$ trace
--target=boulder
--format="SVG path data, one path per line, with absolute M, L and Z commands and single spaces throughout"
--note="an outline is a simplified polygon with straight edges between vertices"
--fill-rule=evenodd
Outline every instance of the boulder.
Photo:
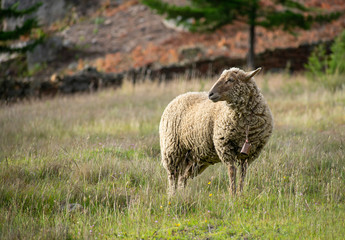
M 121 74 L 107 74 L 98 72 L 95 68 L 91 67 L 87 67 L 79 72 L 73 75 L 63 76 L 65 77 L 60 77 L 59 82 L 59 92 L 66 94 L 69 94 L 77 92 L 84 92 L 93 91 L 98 89 L 102 87 L 107 87 L 112 86 L 117 87 L 122 85 L 123 75 Z

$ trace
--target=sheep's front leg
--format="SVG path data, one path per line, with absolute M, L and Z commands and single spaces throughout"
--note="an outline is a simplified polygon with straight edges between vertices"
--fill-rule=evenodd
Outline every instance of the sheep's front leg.
M 243 187 L 246 174 L 247 168 L 248 168 L 248 164 L 246 160 L 245 162 L 243 162 L 241 163 L 240 172 L 241 176 L 240 181 L 240 192 L 244 191 L 243 190 Z
M 237 151 L 237 144 L 223 137 L 218 136 L 222 136 L 222 132 L 218 133 L 215 133 L 214 142 L 216 151 L 219 158 L 222 163 L 224 163 L 227 167 L 229 177 L 230 187 L 230 194 L 235 196 L 236 192 L 236 172 L 237 170 L 235 165 L 236 161 Z
M 229 177 L 230 187 L 230 191 L 231 195 L 235 195 L 236 193 L 236 172 L 237 170 L 234 164 L 227 164 L 228 171 Z

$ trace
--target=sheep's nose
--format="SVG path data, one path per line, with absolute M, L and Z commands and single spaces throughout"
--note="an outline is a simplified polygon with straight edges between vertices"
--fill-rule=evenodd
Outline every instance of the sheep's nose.
M 210 98 L 214 95 L 213 91 L 212 93 L 211 91 L 208 96 Z

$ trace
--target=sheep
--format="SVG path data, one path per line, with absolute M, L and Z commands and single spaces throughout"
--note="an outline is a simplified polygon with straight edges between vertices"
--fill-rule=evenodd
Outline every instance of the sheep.
M 229 190 L 231 195 L 236 195 L 236 178 L 237 166 L 240 166 L 240 193 L 242 190 L 247 168 L 257 157 L 273 132 L 273 118 L 270 110 L 263 96 L 254 81 L 253 76 L 260 72 L 261 68 L 248 72 L 234 67 L 224 71 L 208 93 L 204 92 L 188 92 L 177 97 L 168 104 L 162 115 L 159 128 L 161 155 L 161 161 L 168 174 L 168 193 L 170 197 L 176 193 L 176 189 L 185 189 L 187 179 L 195 177 L 203 172 L 208 166 L 221 162 L 226 165 L 228 171 L 230 186 Z M 248 155 L 240 154 L 241 148 L 245 142 L 252 145 Z

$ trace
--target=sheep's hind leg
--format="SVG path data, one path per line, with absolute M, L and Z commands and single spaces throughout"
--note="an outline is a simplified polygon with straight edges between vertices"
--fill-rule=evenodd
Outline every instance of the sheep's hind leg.
M 179 174 L 177 167 L 178 165 L 175 160 L 176 158 L 173 153 L 172 151 L 168 152 L 167 151 L 163 151 L 162 154 L 162 163 L 167 172 L 168 182 L 168 187 L 167 191 L 169 198 L 175 195 L 177 187 L 178 176 Z
M 191 162 L 189 162 L 187 166 L 183 166 L 185 167 L 181 169 L 181 172 L 178 179 L 178 189 L 184 189 L 186 187 L 187 181 L 190 176 L 190 172 L 191 172 L 193 167 L 193 163 Z
M 169 197 L 171 197 L 175 195 L 177 186 L 178 176 L 174 175 L 176 174 L 170 173 L 168 170 L 168 185 L 169 183 L 168 189 L 168 193 Z
M 180 174 L 178 182 L 178 187 L 179 189 L 183 189 L 186 187 L 187 181 L 189 178 L 193 178 L 202 173 L 209 165 L 210 164 L 202 164 L 198 165 L 198 164 L 193 162 L 189 162 L 188 166 L 185 169 L 183 173 L 184 174 Z
M 189 177 L 189 172 L 192 167 L 193 167 L 193 163 L 190 158 L 189 160 L 191 150 L 190 152 L 190 150 L 185 154 L 184 161 L 181 162 L 179 166 L 179 171 L 180 169 L 178 180 L 178 189 L 184 189 L 186 186 L 187 180 Z
M 187 179 L 185 176 L 179 176 L 178 183 L 178 189 L 184 189 L 186 187 Z
M 233 165 L 235 164 L 227 164 L 228 171 L 229 177 L 230 187 L 230 191 L 231 195 L 235 195 L 236 193 L 236 172 L 237 170 L 235 166 Z

